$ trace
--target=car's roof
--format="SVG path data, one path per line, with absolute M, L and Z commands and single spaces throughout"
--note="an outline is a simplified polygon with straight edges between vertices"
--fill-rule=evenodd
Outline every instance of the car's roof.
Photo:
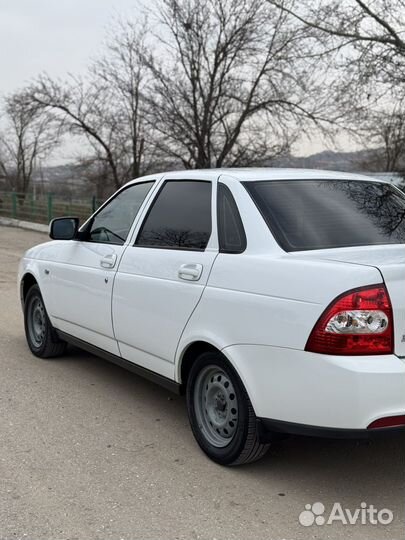
M 196 169 L 172 171 L 155 175 L 150 175 L 134 180 L 133 182 L 156 179 L 156 176 L 172 179 L 185 180 L 189 179 L 213 180 L 223 175 L 230 179 L 237 181 L 257 181 L 315 179 L 356 180 L 380 182 L 385 182 L 377 178 L 358 174 L 325 170 L 282 168 L 221 168 L 219 169 Z

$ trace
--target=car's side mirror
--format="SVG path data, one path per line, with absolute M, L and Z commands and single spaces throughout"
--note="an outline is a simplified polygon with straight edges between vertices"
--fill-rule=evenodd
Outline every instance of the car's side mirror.
M 63 217 L 61 218 L 56 218 L 51 221 L 49 225 L 49 235 L 51 239 L 58 240 L 71 240 L 76 238 L 77 236 L 79 225 L 79 219 L 75 217 Z

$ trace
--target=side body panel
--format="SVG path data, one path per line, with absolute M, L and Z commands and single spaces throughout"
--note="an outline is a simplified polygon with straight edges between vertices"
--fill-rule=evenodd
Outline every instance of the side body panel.
M 258 344 L 304 350 L 310 332 L 327 305 L 343 292 L 349 289 L 383 282 L 381 275 L 376 268 L 323 261 L 292 261 L 285 257 L 275 258 L 246 254 L 242 256 L 219 254 L 215 262 L 208 284 L 201 301 L 186 329 L 183 339 L 194 329 L 214 332 L 222 347 L 237 344 Z M 235 257 L 242 257 L 236 263 Z
M 198 340 L 206 341 L 221 350 L 238 372 L 247 390 L 257 415 L 278 420 L 330 427 L 354 429 L 366 428 L 369 423 L 384 413 L 398 414 L 405 406 L 405 364 L 393 355 L 374 357 L 344 357 L 321 355 L 305 352 L 306 341 L 315 323 L 328 304 L 344 291 L 358 287 L 382 282 L 381 272 L 375 267 L 336 261 L 291 257 L 276 246 L 267 226 L 251 219 L 248 201 L 239 199 L 237 190 L 233 189 L 245 226 L 249 246 L 243 254 L 219 254 L 214 264 L 206 289 L 184 332 L 178 349 L 176 371 L 176 380 L 181 382 L 181 364 L 184 353 L 190 344 Z M 387 400 L 387 392 L 391 392 L 391 397 Z
M 55 328 L 118 356 L 119 352 L 112 325 L 111 306 L 114 279 L 119 263 L 128 243 L 132 230 L 137 222 L 138 213 L 130 230 L 127 241 L 122 245 L 74 240 L 49 242 L 33 248 L 26 253 L 24 260 L 32 260 L 31 265 L 35 270 L 35 276 L 40 285 L 46 308 L 52 323 Z M 152 195 L 156 186 L 156 182 L 145 199 L 141 207 L 145 206 Z M 98 211 L 109 203 L 110 198 Z M 112 262 L 109 268 L 104 264 Z
M 111 301 L 113 282 L 117 266 L 126 247 L 122 246 L 74 241 L 64 241 L 55 251 L 46 265 L 49 272 L 50 278 L 48 287 L 51 300 L 48 309 L 56 328 L 102 348 L 114 354 L 120 354 L 115 340 L 111 316 Z M 101 261 L 106 257 L 115 257 L 117 262 L 114 268 L 101 268 Z
M 203 251 L 141 247 L 133 245 L 147 211 L 145 210 L 132 236 L 131 243 L 124 255 L 115 278 L 112 307 L 114 330 L 122 357 L 130 361 L 154 371 L 166 377 L 174 379 L 174 364 L 177 347 L 182 333 L 205 288 L 213 263 L 218 253 L 216 227 L 216 182 L 213 180 L 211 208 L 212 218 L 212 232 L 207 248 Z M 185 280 L 180 278 L 179 271 L 182 265 L 196 265 L 203 270 L 198 280 Z M 199 179 L 204 180 L 204 173 L 199 173 Z M 187 178 L 188 173 L 182 173 Z
M 275 346 L 303 350 L 313 326 L 327 305 L 343 292 L 353 288 L 382 282 L 382 276 L 376 268 L 342 262 L 301 258 L 285 253 L 277 244 L 244 188 L 240 184 L 231 182 L 227 185 L 232 191 L 239 208 L 247 238 L 247 250 L 241 254 L 230 254 L 220 253 L 216 259 L 205 291 L 183 334 L 178 350 L 176 377 L 180 376 L 181 357 L 188 345 L 196 340 L 205 340 L 221 349 L 237 344 L 250 344 Z M 226 182 L 226 177 L 220 180 Z

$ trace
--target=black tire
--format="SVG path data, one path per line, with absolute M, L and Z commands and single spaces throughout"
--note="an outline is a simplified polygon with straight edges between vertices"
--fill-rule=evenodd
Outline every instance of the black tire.
M 38 285 L 33 285 L 29 290 L 26 297 L 24 307 L 24 324 L 27 343 L 32 353 L 36 356 L 42 358 L 48 358 L 57 357 L 63 355 L 66 349 L 67 344 L 58 337 L 55 330 L 52 326 L 48 317 L 40 290 Z
M 202 450 L 214 461 L 222 465 L 241 465 L 258 460 L 266 453 L 270 445 L 261 443 L 258 434 L 256 417 L 248 395 L 237 373 L 225 358 L 219 353 L 208 352 L 202 354 L 194 361 L 189 374 L 186 388 L 188 413 L 191 426 L 194 436 Z

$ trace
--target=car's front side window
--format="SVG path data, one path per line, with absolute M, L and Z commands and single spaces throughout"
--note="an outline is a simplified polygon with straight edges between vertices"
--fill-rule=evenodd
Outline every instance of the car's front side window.
M 107 243 L 122 245 L 126 240 L 134 220 L 140 208 L 151 188 L 154 182 L 151 181 L 134 184 L 123 190 L 95 215 L 91 222 L 87 235 L 87 240 L 92 242 Z
M 152 205 L 139 233 L 135 244 L 136 246 L 172 249 L 182 249 L 204 251 L 207 245 L 212 232 L 211 211 L 211 202 L 212 186 L 211 182 L 195 180 L 167 180 L 160 191 Z

